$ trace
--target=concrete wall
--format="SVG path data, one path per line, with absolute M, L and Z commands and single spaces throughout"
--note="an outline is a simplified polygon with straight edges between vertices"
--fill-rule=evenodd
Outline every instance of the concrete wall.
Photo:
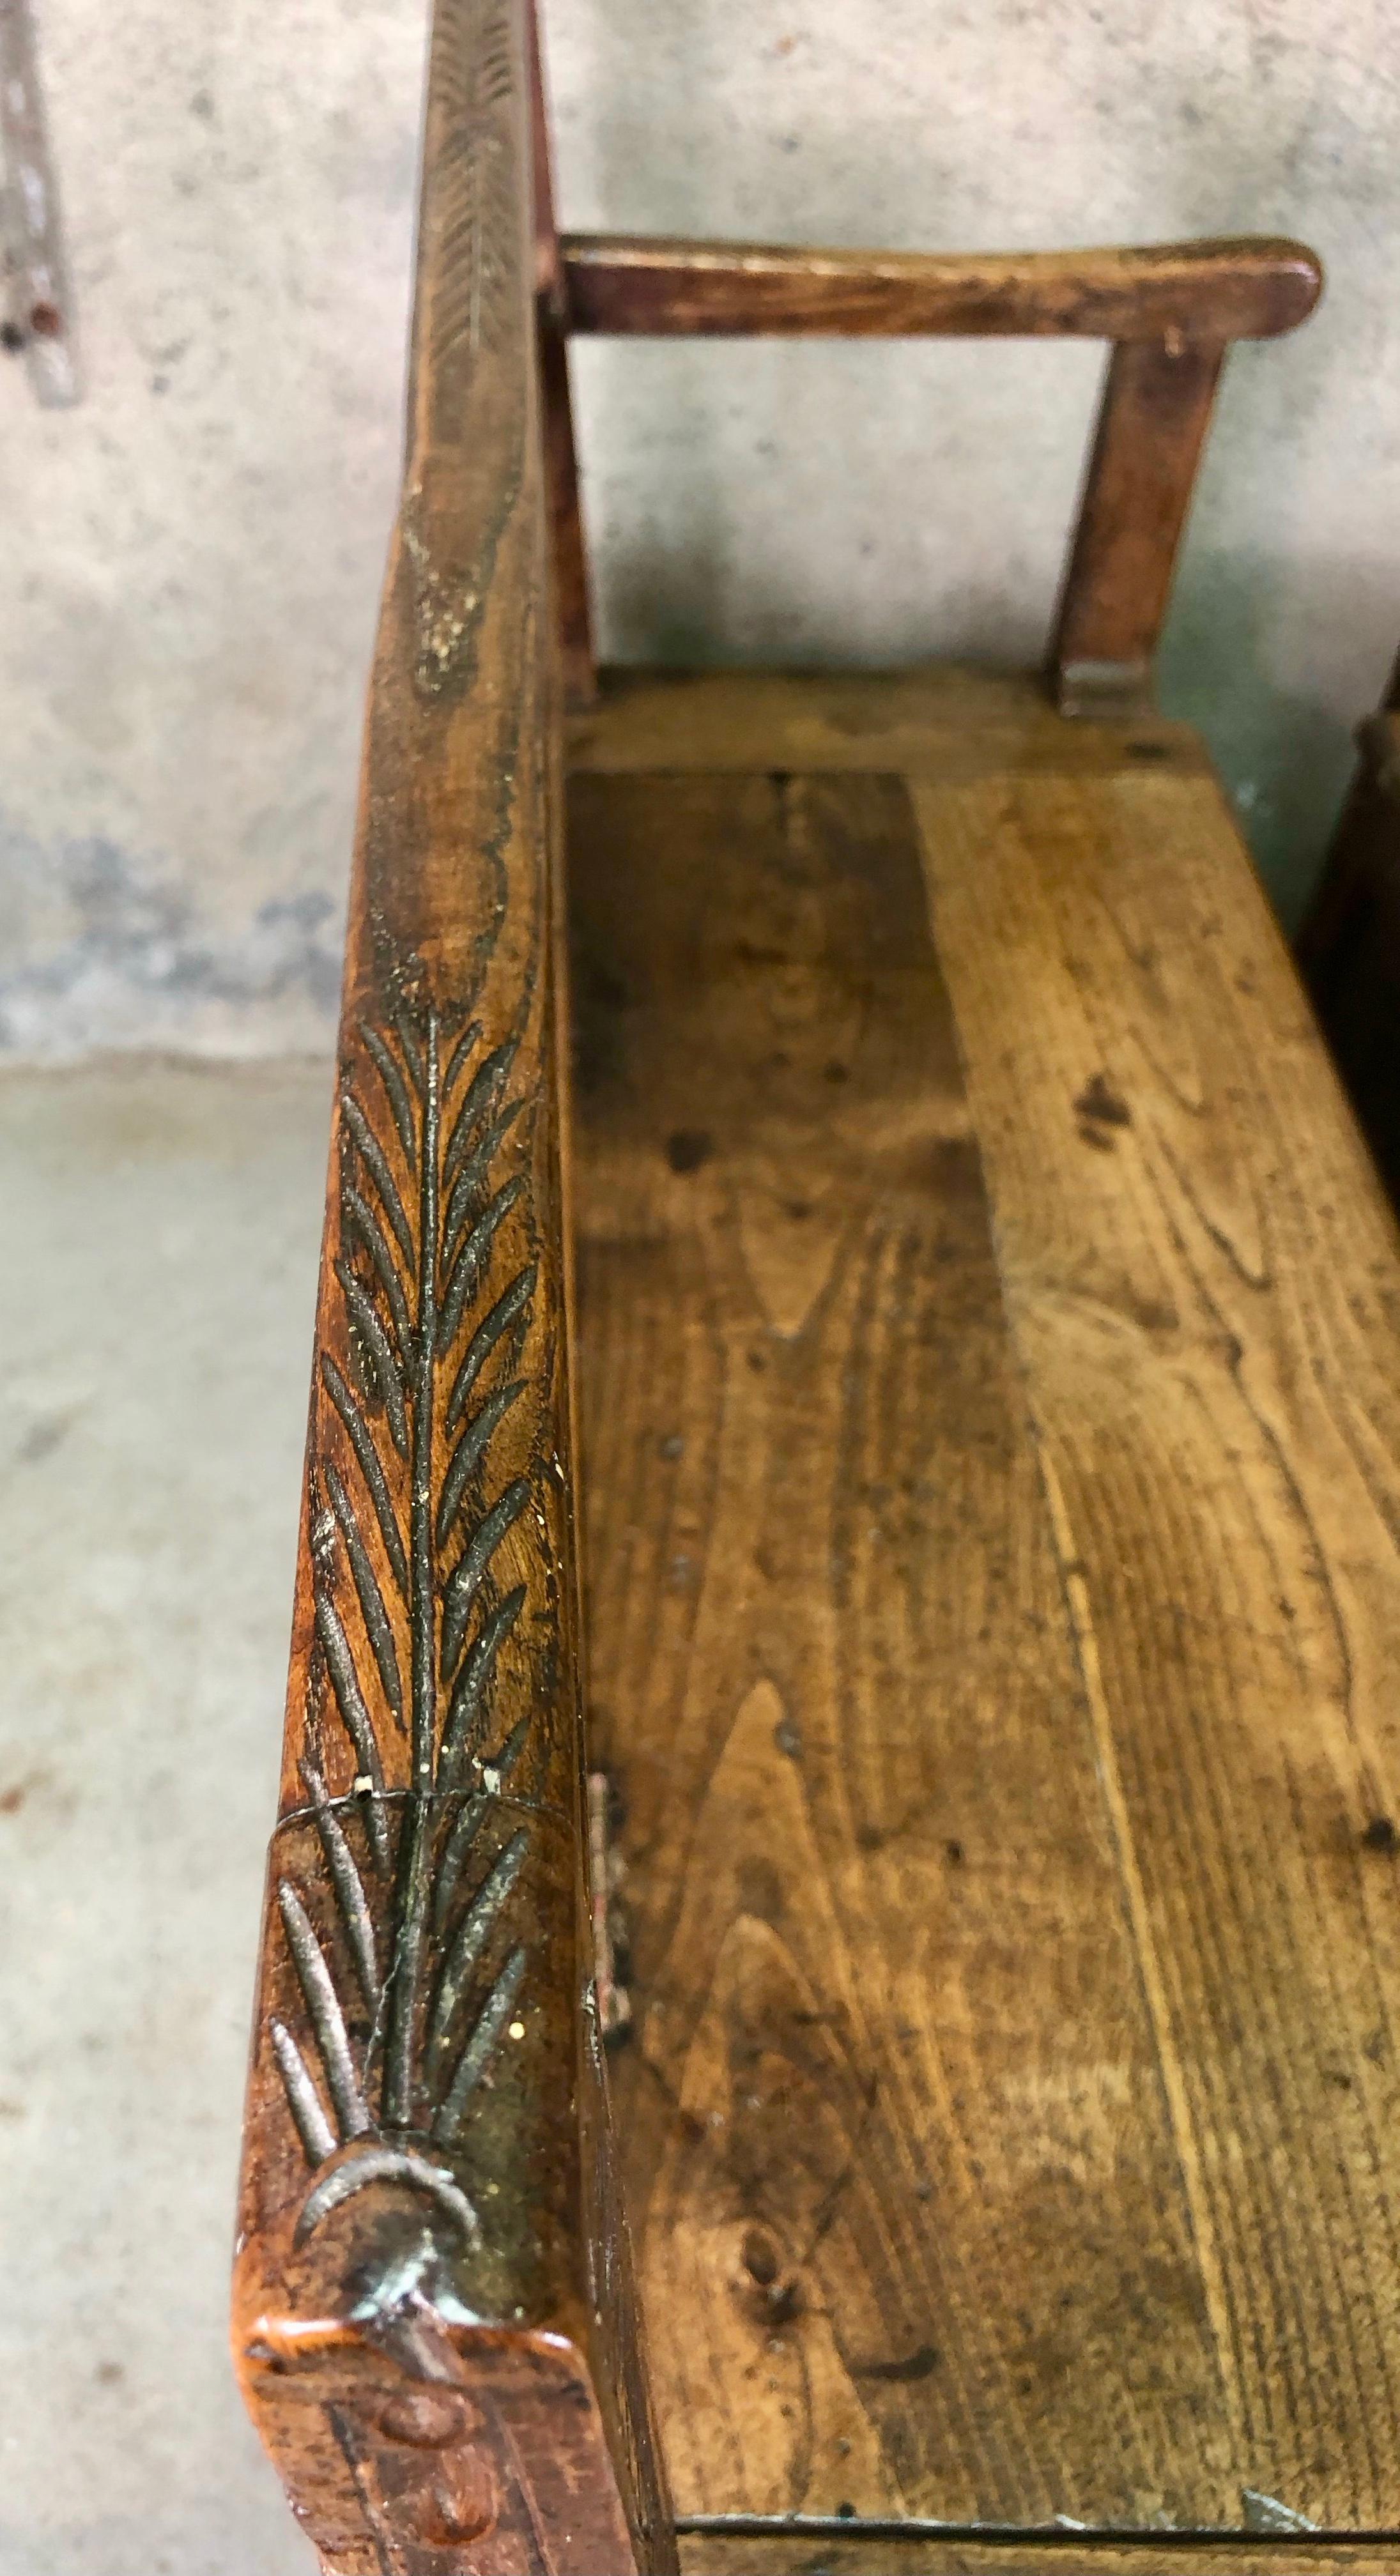
M 39 413 L 17 365 L 0 376 L 5 564 L 0 582 L 0 1048 L 31 1055 L 137 1043 L 245 1053 L 329 1043 L 363 685 L 395 477 L 422 41 L 420 0 L 305 0 L 271 13 L 244 0 L 35 1 L 87 373 L 81 409 Z M 567 222 L 918 245 L 1040 245 L 1260 228 L 1301 232 L 1332 270 L 1325 308 L 1295 340 L 1235 353 L 1191 534 L 1166 653 L 1166 699 L 1205 728 L 1286 914 L 1309 882 L 1348 763 L 1348 727 L 1374 698 L 1400 630 L 1400 314 L 1389 276 L 1400 231 L 1399 0 L 904 0 L 553 0 L 548 29 Z M 607 648 L 624 657 L 884 662 L 945 652 L 1034 658 L 1048 617 L 1098 373 L 1083 348 L 692 348 L 589 348 L 577 368 Z

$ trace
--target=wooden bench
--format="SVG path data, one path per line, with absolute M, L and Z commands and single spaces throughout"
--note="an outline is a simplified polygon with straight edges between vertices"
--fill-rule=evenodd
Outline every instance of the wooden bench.
M 334 2576 L 1067 2570 L 1393 2571 L 1400 2562 L 1397 2008 L 1400 2004 L 1400 1274 L 1394 1228 L 1203 750 L 1150 708 L 1150 659 L 1224 343 L 1301 320 L 1319 285 L 1309 254 L 1280 242 L 969 261 L 557 239 L 520 0 L 439 0 L 430 69 L 406 481 L 370 699 L 322 1273 L 280 1818 L 272 1846 L 240 2217 L 234 2343 L 249 2403 L 303 2521 Z M 877 678 L 592 673 L 564 341 L 582 330 L 1090 331 L 1116 343 L 1046 682 L 946 668 Z

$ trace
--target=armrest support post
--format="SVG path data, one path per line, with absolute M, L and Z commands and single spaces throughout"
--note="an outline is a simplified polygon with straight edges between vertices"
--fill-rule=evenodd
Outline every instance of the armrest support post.
M 1225 352 L 1223 344 L 1176 341 L 1119 342 L 1110 358 L 1050 654 L 1052 682 L 1063 713 L 1123 712 L 1150 695 L 1152 665 Z

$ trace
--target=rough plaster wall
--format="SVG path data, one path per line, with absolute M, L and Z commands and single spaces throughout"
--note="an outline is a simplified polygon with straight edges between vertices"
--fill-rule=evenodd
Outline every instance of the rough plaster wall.
M 362 691 L 395 476 L 422 33 L 419 0 L 301 0 L 271 16 L 241 0 L 139 0 L 117 13 L 88 0 L 36 0 L 88 375 L 81 411 L 38 414 L 18 368 L 0 378 L 6 577 L 0 592 L 5 765 L 0 792 L 0 1047 L 32 1054 L 138 1042 L 241 1051 L 326 1044 L 331 1030 Z M 549 41 L 567 222 L 918 245 L 1033 245 L 1267 228 L 1311 238 L 1333 272 L 1323 313 L 1294 340 L 1234 354 L 1188 547 L 1164 663 L 1167 702 L 1203 724 L 1286 913 L 1297 911 L 1348 764 L 1348 727 L 1375 697 L 1400 627 L 1400 323 L 1387 283 L 1400 217 L 1400 0 L 1110 0 L 551 0 Z M 1034 658 L 1047 621 L 1099 371 L 1086 348 L 591 347 L 576 358 L 606 647 L 621 657 L 892 662 L 939 652 Z
M 86 386 L 82 407 L 58 415 L 34 410 L 19 366 L 0 378 L 0 517 L 8 560 L 0 590 L 0 923 L 0 1043 L 30 1054 L 132 1042 L 242 1052 L 327 1045 L 332 1030 L 365 673 L 396 479 L 423 22 L 418 0 L 295 0 L 274 13 L 243 0 L 36 1 L 53 143 L 63 194 Z

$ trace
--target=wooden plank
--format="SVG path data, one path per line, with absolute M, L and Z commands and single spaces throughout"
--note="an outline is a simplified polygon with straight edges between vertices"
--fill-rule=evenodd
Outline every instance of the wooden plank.
M 524 28 L 519 0 L 439 0 L 431 46 L 408 459 L 371 687 L 348 945 L 278 1826 L 271 1850 L 240 2210 L 233 2344 L 247 2399 L 303 2524 L 338 2576 L 468 2576 L 586 2576 L 675 2563 L 654 2471 L 588 1983 L 566 1257 L 561 1207 L 553 690 L 543 612 L 545 535 L 535 354 Z
M 1005 1291 L 1035 1421 L 1128 1898 L 1243 2477 L 1326 2526 L 1363 2531 L 1400 2522 L 1400 2466 L 1392 2437 L 1400 2367 L 1395 2015 L 1400 1994 L 1400 1748 L 1394 1678 L 1400 1658 L 1400 1307 L 1396 1236 L 1274 926 L 1217 792 L 1205 781 L 1129 775 L 915 786 L 939 940 L 988 1179 Z
M 1152 666 L 1225 353 L 1224 341 L 1186 341 L 1174 334 L 1158 344 L 1121 344 L 1110 359 L 1049 659 L 1062 712 L 1079 716 L 1107 700 L 1131 702 L 1149 697 Z
M 737 2529 L 732 2536 L 682 2535 L 681 2564 L 685 2576 L 1395 2576 L 1400 2540 L 1360 2543 L 1290 2538 L 1272 2545 L 1211 2537 L 1195 2542 L 1180 2533 L 1127 2544 L 1077 2540 L 1071 2535 L 1033 2545 L 1027 2535 L 999 2539 L 837 2538 L 759 2538 Z
M 848 673 L 821 678 L 740 670 L 702 674 L 606 670 L 600 676 L 600 704 L 571 722 L 567 732 L 568 767 L 575 772 L 749 773 L 773 767 L 808 774 L 836 769 L 975 777 L 1008 771 L 1096 772 L 1125 765 L 1202 772 L 1209 766 L 1198 736 L 1188 727 L 1140 710 L 1128 721 L 1064 723 L 1042 683 L 1031 677 L 944 664 L 893 674 Z
M 925 911 L 905 787 L 889 777 L 575 776 L 570 789 L 570 904 L 579 1041 L 577 1165 L 589 1617 L 594 1737 L 620 1805 L 636 2037 L 615 2059 L 621 2137 L 677 2509 L 939 2514 L 956 2519 L 1240 2522 L 1240 2465 L 1121 1879 L 1037 1458 L 1003 1315 L 976 1139 Z
M 1139 342 L 1265 337 L 1293 328 L 1311 312 L 1321 291 L 1323 274 L 1315 254 L 1298 242 L 1261 236 L 1153 246 L 1004 254 L 850 250 L 607 235 L 565 235 L 561 241 L 571 331 L 609 334 L 1067 336 Z

